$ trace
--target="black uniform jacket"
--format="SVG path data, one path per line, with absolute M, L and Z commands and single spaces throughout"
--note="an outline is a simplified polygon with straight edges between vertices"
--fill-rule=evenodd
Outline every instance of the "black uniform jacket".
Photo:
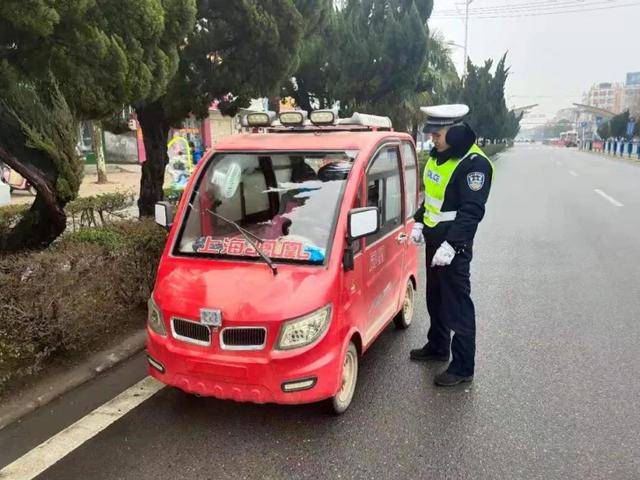
M 485 206 L 490 192 L 493 170 L 489 161 L 480 155 L 472 154 L 457 167 L 446 189 L 444 202 L 441 211 L 457 211 L 456 219 L 452 222 L 442 222 L 432 228 L 425 226 L 424 233 L 426 244 L 432 247 L 436 247 L 446 241 L 459 251 L 471 246 L 479 223 L 483 219 L 485 212 Z M 463 158 L 476 141 L 476 135 L 468 125 L 462 124 L 451 128 L 447 135 L 447 143 L 452 146 L 446 152 L 437 152 L 434 148 L 430 154 L 440 166 L 449 159 Z M 423 203 L 413 219 L 423 224 L 425 208 Z

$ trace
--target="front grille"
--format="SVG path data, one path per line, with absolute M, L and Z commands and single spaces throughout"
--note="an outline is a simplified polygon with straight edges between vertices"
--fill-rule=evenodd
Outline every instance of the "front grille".
M 229 328 L 225 328 L 222 332 L 221 343 L 222 348 L 227 349 L 245 350 L 260 349 L 264 348 L 266 339 L 266 329 L 263 327 L 233 327 Z
M 196 322 L 176 318 L 172 318 L 172 326 L 173 334 L 175 338 L 186 342 L 201 345 L 210 345 L 210 332 L 209 327 Z

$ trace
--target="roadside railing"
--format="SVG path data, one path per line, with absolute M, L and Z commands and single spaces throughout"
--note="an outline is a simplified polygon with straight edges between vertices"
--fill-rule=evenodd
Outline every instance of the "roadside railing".
M 586 141 L 581 149 L 586 151 L 590 151 L 607 155 L 628 158 L 636 158 L 640 160 L 640 141 L 614 140 L 609 140 L 607 141 Z

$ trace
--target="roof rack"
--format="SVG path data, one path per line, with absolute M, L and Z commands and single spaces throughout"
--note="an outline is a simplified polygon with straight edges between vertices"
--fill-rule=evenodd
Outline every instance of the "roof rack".
M 363 126 L 371 128 L 386 129 L 393 129 L 392 120 L 388 117 L 366 114 L 355 112 L 350 118 L 337 120 L 339 125 L 350 125 Z
M 393 131 L 393 125 L 389 117 L 373 115 L 355 112 L 350 118 L 339 119 L 337 109 L 313 110 L 310 114 L 306 111 L 298 110 L 282 112 L 277 118 L 275 112 L 249 112 L 242 120 L 243 126 L 256 129 L 261 128 L 273 133 L 298 132 L 343 131 Z

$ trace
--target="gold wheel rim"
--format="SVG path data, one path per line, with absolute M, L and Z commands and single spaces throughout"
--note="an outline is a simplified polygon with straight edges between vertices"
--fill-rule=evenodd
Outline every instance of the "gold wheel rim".
M 342 376 L 341 387 L 338 393 L 337 398 L 341 405 L 348 402 L 352 396 L 355 386 L 355 381 L 357 373 L 357 360 L 353 351 L 349 350 L 347 352 L 343 366 L 343 371 Z
M 406 324 L 410 324 L 412 320 L 413 312 L 413 299 L 414 293 L 412 285 L 408 283 L 403 306 L 403 316 Z

